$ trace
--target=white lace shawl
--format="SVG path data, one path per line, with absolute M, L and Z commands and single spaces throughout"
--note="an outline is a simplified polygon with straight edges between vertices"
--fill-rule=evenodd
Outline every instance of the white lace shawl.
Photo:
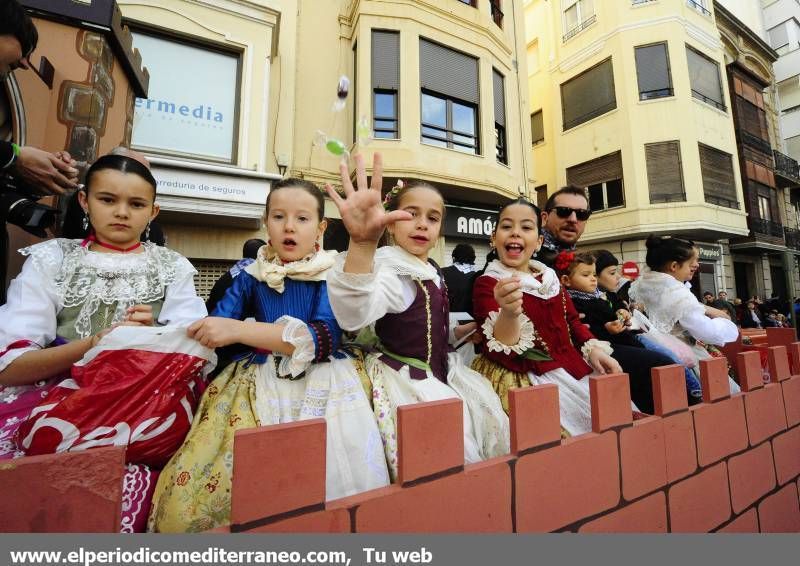
M 703 314 L 705 309 L 687 287 L 670 275 L 663 273 L 649 270 L 645 270 L 641 277 L 634 281 L 631 285 L 629 294 L 632 302 L 642 303 L 652 324 L 658 330 L 670 334 L 679 320 L 693 314 Z
M 485 274 L 497 279 L 509 278 L 513 275 L 517 275 L 520 279 L 522 290 L 525 293 L 544 299 L 549 299 L 559 294 L 560 290 L 560 283 L 557 275 L 554 270 L 540 262 L 535 260 L 530 261 L 530 272 L 523 272 L 511 269 L 506 266 L 498 260 L 494 260 L 487 265 Z M 534 276 L 542 274 L 542 280 L 540 281 Z
M 93 333 L 91 318 L 102 304 L 118 303 L 112 323 L 118 322 L 124 318 L 127 308 L 134 305 L 154 302 L 164 298 L 167 286 L 197 273 L 188 260 L 176 252 L 148 242 L 143 244 L 143 253 L 117 254 L 93 252 L 82 246 L 80 240 L 57 238 L 19 250 L 21 254 L 29 257 L 37 271 L 42 274 L 42 281 L 49 289 L 58 302 L 58 309 L 81 306 L 74 328 L 79 336 L 86 337 Z

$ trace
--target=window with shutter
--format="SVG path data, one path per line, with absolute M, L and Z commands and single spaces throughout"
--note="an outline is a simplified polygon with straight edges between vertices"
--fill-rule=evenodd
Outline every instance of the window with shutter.
M 543 141 L 544 141 L 543 120 L 543 115 L 541 110 L 531 114 L 531 123 L 532 141 L 533 145 L 535 145 Z
M 635 52 L 638 85 L 640 101 L 664 97 L 673 95 L 667 47 L 665 42 L 651 45 L 636 47 Z
M 646 164 L 650 199 L 651 203 L 679 202 L 686 200 L 683 178 L 679 141 L 668 141 L 657 143 L 645 144 Z
M 700 143 L 699 148 L 701 171 L 705 198 L 706 202 L 736 209 L 740 208 L 736 193 L 732 160 L 731 155 Z
M 506 129 L 505 97 L 504 78 L 502 74 L 493 68 L 493 95 L 495 123 L 496 151 L 496 157 L 499 163 L 508 164 Z
M 586 188 L 588 193 L 590 209 L 596 211 L 625 206 L 623 177 L 622 170 L 621 152 L 618 151 L 571 167 L 567 169 L 567 184 Z
M 616 102 L 612 60 L 609 58 L 562 84 L 561 91 L 563 122 L 563 129 L 567 130 L 612 110 L 616 108 Z
M 478 62 L 475 58 L 424 39 L 420 40 L 421 121 L 422 142 L 430 145 L 449 148 L 467 153 L 478 154 L 480 150 L 479 143 L 478 116 L 479 92 Z
M 400 66 L 399 53 L 399 31 L 372 30 L 372 80 L 373 102 L 373 130 L 375 138 L 394 139 L 399 139 L 399 106 L 398 102 L 400 79 L 399 70 Z
M 687 45 L 686 49 L 692 96 L 721 110 L 726 110 L 722 89 L 718 62 L 714 61 Z

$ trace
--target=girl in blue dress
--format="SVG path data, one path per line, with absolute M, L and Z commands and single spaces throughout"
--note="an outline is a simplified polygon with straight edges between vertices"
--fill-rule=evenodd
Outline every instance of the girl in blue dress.
M 319 243 L 325 228 L 323 194 L 311 183 L 298 179 L 287 179 L 272 186 L 266 203 L 268 244 L 260 249 L 256 261 L 239 274 L 210 317 L 189 326 L 189 334 L 204 345 L 217 348 L 239 343 L 248 349 L 207 388 L 186 441 L 161 474 L 154 498 L 149 529 L 164 532 L 204 531 L 230 522 L 231 481 L 233 464 L 233 441 L 236 430 L 313 418 L 327 419 L 327 450 L 326 499 L 335 499 L 389 484 L 389 479 L 380 434 L 358 374 L 351 360 L 339 352 L 341 331 L 329 304 L 325 279 L 336 255 L 320 249 Z

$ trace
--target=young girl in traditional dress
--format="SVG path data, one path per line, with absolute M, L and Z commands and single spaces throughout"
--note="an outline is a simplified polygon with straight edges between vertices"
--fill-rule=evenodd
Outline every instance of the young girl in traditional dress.
M 346 165 L 340 169 L 346 198 L 341 198 L 330 186 L 327 191 L 339 209 L 350 238 L 348 251 L 340 256 L 328 279 L 331 305 L 343 329 L 355 331 L 372 325 L 379 342 L 376 352 L 366 356 L 365 367 L 372 384 L 374 409 L 392 476 L 397 475 L 397 407 L 406 404 L 460 397 L 464 404 L 464 427 L 465 461 L 471 462 L 508 453 L 509 447 L 508 421 L 497 398 L 483 378 L 462 364 L 448 345 L 448 337 L 460 338 L 475 326 L 466 325 L 449 332 L 447 293 L 441 271 L 427 256 L 438 240 L 444 215 L 444 203 L 439 191 L 427 184 L 410 185 L 390 192 L 386 211 L 381 203 L 382 164 L 380 154 L 375 154 L 371 188 L 367 183 L 362 156 L 356 156 L 358 189 L 352 187 Z M 378 242 L 387 228 L 395 245 L 378 248 Z
M 260 248 L 256 260 L 237 276 L 211 316 L 190 326 L 188 334 L 211 348 L 240 343 L 249 348 L 244 357 L 224 370 L 206 390 L 187 439 L 161 474 L 154 498 L 149 529 L 164 532 L 203 531 L 229 522 L 234 434 L 239 429 L 324 417 L 327 422 L 327 465 L 326 498 L 330 500 L 386 485 L 389 480 L 378 431 L 369 403 L 355 368 L 350 359 L 338 353 L 341 331 L 329 305 L 325 279 L 335 255 L 320 249 L 319 243 L 326 226 L 323 195 L 314 184 L 300 179 L 288 179 L 272 185 L 266 204 L 267 246 Z M 243 320 L 254 316 L 255 322 Z
M 591 430 L 591 418 L 588 375 L 592 373 L 612 373 L 621 371 L 619 364 L 609 355 L 613 352 L 609 343 L 597 340 L 582 322 L 569 296 L 562 287 L 555 272 L 540 262 L 531 259 L 542 243 L 540 232 L 540 212 L 536 206 L 523 198 L 509 203 L 499 211 L 498 222 L 491 239 L 496 258 L 488 263 L 484 273 L 476 279 L 473 291 L 474 316 L 483 333 L 482 352 L 473 362 L 472 367 L 490 381 L 507 411 L 508 405 L 507 397 L 509 388 L 550 383 L 558 384 L 562 429 L 571 436 Z
M 174 251 L 148 243 L 140 244 L 140 236 L 159 212 L 155 202 L 156 182 L 147 167 L 130 157 L 109 155 L 98 159 L 86 173 L 86 189 L 79 193 L 79 202 L 85 214 L 84 225 L 92 228 L 92 235 L 85 240 L 54 239 L 20 250 L 27 258 L 20 274 L 9 286 L 7 303 L 0 308 L 0 459 L 24 455 L 14 433 L 52 388 L 69 374 L 69 370 L 115 325 L 187 325 L 205 315 L 204 303 L 196 294 L 193 282 L 194 268 L 186 259 Z M 126 488 L 137 484 L 146 488 L 153 479 L 148 469 L 130 467 L 125 492 L 123 526 L 134 530 L 138 517 L 130 514 L 137 510 L 146 517 L 147 508 L 129 498 L 142 497 Z
M 646 242 L 647 251 L 646 263 L 649 268 L 631 285 L 630 296 L 632 301 L 642 304 L 652 325 L 659 331 L 674 336 L 688 344 L 697 360 L 713 357 L 699 341 L 709 345 L 723 345 L 738 339 L 739 329 L 724 311 L 703 304 L 692 294 L 689 283 L 699 266 L 699 251 L 692 241 L 674 237 L 650 235 Z M 730 378 L 731 392 L 739 392 L 739 386 Z M 699 366 L 695 365 L 695 372 Z

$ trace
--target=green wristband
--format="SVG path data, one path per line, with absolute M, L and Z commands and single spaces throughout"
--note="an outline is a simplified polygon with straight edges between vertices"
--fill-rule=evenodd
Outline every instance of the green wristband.
M 20 146 L 15 143 L 13 143 L 11 144 L 15 157 L 19 157 L 21 150 Z

